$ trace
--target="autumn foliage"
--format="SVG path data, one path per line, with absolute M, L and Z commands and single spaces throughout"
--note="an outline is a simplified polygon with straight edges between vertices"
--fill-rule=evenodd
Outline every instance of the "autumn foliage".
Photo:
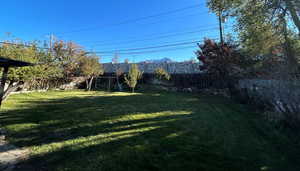
M 208 39 L 204 41 L 204 44 L 198 44 L 199 48 L 200 48 L 196 53 L 197 57 L 203 64 L 204 65 L 200 65 L 200 70 L 204 71 L 211 75 L 222 77 L 237 75 L 241 74 L 243 71 L 242 67 L 243 57 L 239 51 L 237 50 L 237 46 L 226 43 L 223 44 L 214 42 L 213 40 Z

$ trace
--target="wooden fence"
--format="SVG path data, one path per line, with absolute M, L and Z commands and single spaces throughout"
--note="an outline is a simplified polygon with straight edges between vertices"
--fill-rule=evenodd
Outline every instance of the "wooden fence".
M 171 78 L 168 82 L 170 86 L 178 87 L 179 88 L 186 88 L 195 87 L 199 89 L 205 89 L 212 88 L 219 89 L 228 88 L 232 82 L 232 79 L 219 78 L 210 76 L 205 74 L 171 74 Z M 105 75 L 100 77 L 95 80 L 98 80 L 94 85 L 99 88 L 100 87 L 106 87 L 108 86 L 113 87 L 116 83 L 116 79 L 104 79 L 107 78 L 115 78 L 115 75 L 112 73 L 105 73 Z M 155 79 L 155 75 L 147 73 L 143 75 L 142 79 L 138 82 L 141 84 L 153 84 L 153 80 Z M 122 75 L 120 78 L 120 82 L 124 82 L 124 78 Z

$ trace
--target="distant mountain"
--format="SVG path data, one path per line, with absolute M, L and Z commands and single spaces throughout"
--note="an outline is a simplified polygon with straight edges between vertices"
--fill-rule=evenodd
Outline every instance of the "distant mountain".
M 169 58 L 163 58 L 161 59 L 147 60 L 140 62 L 141 63 L 172 63 L 176 61 L 174 61 Z

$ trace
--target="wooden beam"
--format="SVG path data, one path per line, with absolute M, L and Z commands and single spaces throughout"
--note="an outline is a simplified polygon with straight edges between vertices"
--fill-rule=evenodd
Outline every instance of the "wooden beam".
M 6 83 L 8 71 L 9 67 L 4 67 L 1 80 L 0 89 L 0 106 L 1 108 L 2 101 L 4 94 L 5 83 Z

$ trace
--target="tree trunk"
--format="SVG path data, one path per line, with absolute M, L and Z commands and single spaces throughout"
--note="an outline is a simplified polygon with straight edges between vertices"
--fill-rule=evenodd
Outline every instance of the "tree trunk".
M 19 82 L 14 85 L 12 85 L 16 82 L 10 82 L 8 86 L 4 92 L 2 99 L 4 102 L 11 93 L 12 92 L 16 91 L 16 90 L 22 86 L 24 84 L 21 82 Z
M 290 39 L 288 35 L 288 27 L 287 22 L 283 16 L 282 17 L 281 19 L 283 23 L 283 27 L 284 41 L 284 49 L 286 57 L 287 63 L 287 71 L 292 72 L 294 72 L 296 70 L 297 66 L 297 60 L 295 56 L 295 53 L 292 47 Z
M 299 37 L 300 35 L 300 19 L 298 15 L 294 5 L 292 1 L 290 0 L 285 0 L 287 7 L 291 15 L 292 19 L 294 23 L 298 29 Z
M 132 87 L 132 93 L 136 92 L 135 91 L 135 87 Z
M 88 87 L 88 91 L 90 91 L 92 86 L 93 78 L 95 77 L 91 77 L 89 83 Z
M 122 88 L 122 87 L 119 81 L 119 76 L 116 76 L 117 83 L 119 91 L 123 91 Z
M 1 108 L 2 101 L 5 93 L 4 91 L 5 85 L 7 78 L 8 71 L 9 69 L 8 67 L 4 67 L 3 71 L 2 72 L 2 76 L 0 86 L 0 106 Z
M 89 82 L 87 78 L 85 82 L 86 82 L 86 91 L 88 91 Z

